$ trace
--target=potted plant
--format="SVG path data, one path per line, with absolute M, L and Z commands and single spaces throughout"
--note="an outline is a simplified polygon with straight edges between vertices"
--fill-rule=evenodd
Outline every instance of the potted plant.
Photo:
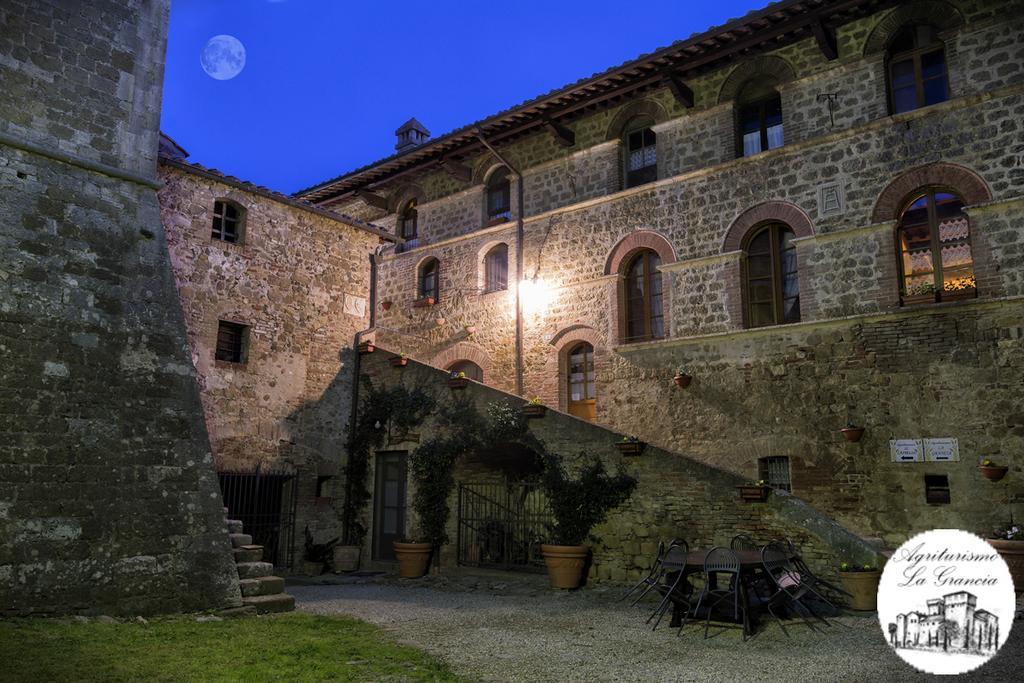
M 420 578 L 427 573 L 431 555 L 432 544 L 428 542 L 416 542 L 404 540 L 392 542 L 393 548 L 399 564 L 399 576 L 403 578 Z
M 764 480 L 756 480 L 736 487 L 742 500 L 750 502 L 763 502 L 767 500 L 770 489 Z
M 844 589 L 850 594 L 849 605 L 852 609 L 872 611 L 877 608 L 877 594 L 881 571 L 870 564 L 859 564 L 843 562 L 840 566 L 840 579 Z
M 465 372 L 454 372 L 453 370 L 448 380 L 448 386 L 452 389 L 463 389 L 469 384 L 469 380 L 466 376 Z
M 907 287 L 905 295 L 902 298 L 904 304 L 930 303 L 936 300 L 936 291 L 934 283 L 930 282 L 922 282 L 912 284 Z
M 433 306 L 435 303 L 435 298 L 430 296 L 426 296 L 418 299 L 414 301 L 414 307 L 420 308 Z
M 622 455 L 640 455 L 643 451 L 645 449 L 646 443 L 640 440 L 637 436 L 624 436 L 622 440 L 616 444 Z
M 373 353 L 375 349 L 373 342 L 367 341 L 363 341 L 358 346 L 358 352 L 361 354 L 366 354 Z
M 391 366 L 396 368 L 400 367 L 404 367 L 407 365 L 408 361 L 407 355 L 403 353 L 403 354 L 396 356 L 391 357 L 390 362 Z
M 326 563 L 330 557 L 333 546 L 337 543 L 338 539 L 337 537 L 326 543 L 315 543 L 313 535 L 310 531 L 307 525 L 304 530 L 305 542 L 303 561 L 303 575 L 308 576 L 318 576 L 322 574 Z
M 599 459 L 580 454 L 585 463 L 580 469 L 576 478 L 569 478 L 559 458 L 547 453 L 542 476 L 542 487 L 550 504 L 553 518 L 550 543 L 540 545 L 548 571 L 552 588 L 571 589 L 581 586 L 584 570 L 590 549 L 585 543 L 591 537 L 591 530 L 606 519 L 608 513 L 628 499 L 636 486 L 636 480 L 622 470 L 610 476 Z
M 334 573 L 350 572 L 358 569 L 359 565 L 361 550 L 360 546 L 356 545 L 335 545 L 333 549 L 333 558 L 332 567 Z
M 543 417 L 546 413 L 547 407 L 541 403 L 540 397 L 533 397 L 526 405 L 522 406 L 522 414 L 528 418 L 536 418 Z
M 844 439 L 848 442 L 858 442 L 863 435 L 865 428 L 863 427 L 858 427 L 852 422 L 848 422 L 846 426 L 840 430 Z
M 997 465 L 988 459 L 984 459 L 979 466 L 979 471 L 983 477 L 992 481 L 999 481 L 1004 477 L 1008 470 L 1008 466 L 1001 466 Z
M 389 311 L 392 306 L 393 302 L 389 300 L 386 300 L 381 302 L 381 308 L 385 311 Z
M 1016 593 L 1024 593 L 1024 532 L 1019 525 L 1015 524 L 1011 521 L 1009 524 L 996 528 L 991 536 L 987 539 L 988 543 L 994 547 L 1009 567 Z
M 681 388 L 685 388 L 689 386 L 692 381 L 692 376 L 686 372 L 686 368 L 681 367 L 677 369 L 673 378 L 674 383 Z

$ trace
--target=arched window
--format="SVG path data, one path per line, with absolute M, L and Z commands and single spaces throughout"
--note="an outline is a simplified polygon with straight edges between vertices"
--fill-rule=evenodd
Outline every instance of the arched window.
M 797 267 L 796 248 L 792 241 L 795 235 L 789 227 L 781 223 L 768 223 L 754 229 L 746 241 L 744 256 L 745 295 L 747 306 L 747 327 L 756 327 L 796 322 L 800 321 L 799 285 Z
M 567 399 L 568 411 L 571 415 L 592 421 L 596 420 L 596 387 L 594 363 L 594 349 L 592 345 L 586 342 L 581 342 L 571 348 L 567 356 Z
M 432 298 L 435 303 L 439 301 L 439 263 L 437 259 L 431 258 L 426 261 L 421 265 L 418 280 L 418 297 L 422 300 L 428 298 Z
M 214 212 L 212 224 L 212 238 L 223 241 L 233 243 L 241 242 L 243 234 L 245 210 L 236 203 L 226 200 L 216 200 L 214 206 Z
M 508 245 L 503 243 L 495 246 L 488 251 L 484 258 L 485 280 L 485 292 L 492 292 L 506 290 L 508 281 Z
M 900 253 L 901 297 L 904 304 L 922 303 L 976 296 L 976 285 L 970 239 L 970 228 L 968 218 L 962 211 L 964 203 L 958 196 L 941 190 L 927 190 L 916 194 L 902 213 L 897 230 L 898 245 Z
M 632 119 L 625 128 L 623 138 L 625 162 L 625 187 L 628 188 L 648 183 L 657 180 L 657 157 L 656 134 L 651 130 L 654 120 L 650 116 L 644 115 Z
M 758 77 L 747 82 L 742 88 L 737 98 L 738 148 L 739 156 L 747 156 L 780 147 L 784 144 L 781 96 L 775 88 L 775 81 L 770 77 Z
M 661 262 L 659 255 L 654 250 L 644 249 L 639 251 L 627 262 L 623 276 L 624 341 L 633 342 L 664 338 L 664 322 L 662 292 L 662 275 L 657 269 Z
M 909 25 L 900 30 L 890 43 L 888 50 L 888 72 L 891 113 L 900 113 L 948 100 L 949 92 L 944 45 L 939 39 L 934 28 L 928 25 Z
M 461 360 L 453 363 L 447 368 L 449 372 L 455 374 L 464 373 L 466 378 L 479 382 L 483 382 L 483 371 L 481 367 L 472 361 L 466 360 Z
M 505 222 L 511 219 L 511 209 L 509 171 L 507 167 L 501 166 L 493 171 L 489 176 L 486 187 L 486 215 L 488 224 L 496 224 Z
M 417 203 L 416 199 L 410 199 L 399 214 L 398 226 L 399 230 L 399 236 L 406 240 L 410 240 L 415 239 L 418 235 L 418 218 Z

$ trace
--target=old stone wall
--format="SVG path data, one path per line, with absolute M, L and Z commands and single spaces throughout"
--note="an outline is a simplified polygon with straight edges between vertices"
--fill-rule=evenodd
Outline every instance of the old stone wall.
M 188 355 L 156 197 L 155 162 L 168 3 L 163 1 L 51 3 L 13 1 L 0 8 L 0 76 L 5 91 L 0 106 L 0 383 L 0 610 L 4 615 L 37 613 L 138 614 L 209 609 L 240 604 L 240 596 L 194 374 Z
M 227 184 L 182 164 L 164 163 L 160 167 L 160 209 L 187 329 L 217 470 L 239 472 L 283 470 L 298 473 L 298 498 L 295 527 L 299 540 L 307 523 L 320 542 L 338 535 L 344 464 L 352 395 L 352 349 L 357 332 L 369 326 L 370 257 L 380 237 L 333 219 Z M 222 320 L 244 325 L 249 329 L 245 362 L 235 363 L 215 359 L 218 324 Z M 237 244 L 210 237 L 216 200 L 230 201 L 244 211 L 244 231 Z
M 528 428 L 552 452 L 562 457 L 570 472 L 585 459 L 598 456 L 611 472 L 621 466 L 639 481 L 633 496 L 597 527 L 590 581 L 633 581 L 649 569 L 660 539 L 684 538 L 694 549 L 728 545 L 737 533 L 746 533 L 763 542 L 784 537 L 793 541 L 811 565 L 824 576 L 834 575 L 841 561 L 880 563 L 875 549 L 796 497 L 777 492 L 763 502 L 742 502 L 735 487 L 745 482 L 741 477 L 702 463 L 684 454 L 671 452 L 650 446 L 639 456 L 623 456 L 616 446 L 623 434 L 550 410 L 545 417 L 528 421 Z M 449 390 L 444 372 L 413 362 L 403 368 L 392 368 L 387 361 L 394 353 L 378 347 L 374 353 L 363 356 L 361 369 L 374 384 L 416 386 L 425 389 L 442 404 L 465 399 L 483 413 L 489 403 L 508 401 L 518 406 L 524 401 L 476 382 L 461 390 Z M 505 480 L 495 453 L 481 453 L 459 463 L 455 474 L 458 484 Z M 447 532 L 452 541 L 441 549 L 441 566 L 454 566 L 457 556 L 457 491 L 449 501 L 450 515 Z M 415 430 L 416 442 L 397 437 L 381 450 L 411 452 L 436 427 L 430 419 Z M 374 532 L 372 504 L 367 516 L 371 524 L 364 556 L 369 557 Z M 408 519 L 406 529 L 415 529 L 415 519 Z
M 719 100 L 737 80 L 734 71 L 769 69 L 767 56 L 752 66 L 740 64 L 695 80 L 698 106 L 684 114 L 668 96 L 643 109 L 667 116 L 658 124 L 659 162 L 672 177 L 618 193 L 586 195 L 561 208 L 544 207 L 540 197 L 527 195 L 523 277 L 543 284 L 523 289 L 525 393 L 566 409 L 566 354 L 574 342 L 587 341 L 595 347 L 598 421 L 745 475 L 756 475 L 758 457 L 789 455 L 795 490 L 860 532 L 899 541 L 914 529 L 950 523 L 980 531 L 1010 515 L 1006 500 L 1015 474 L 994 488 L 980 480 L 974 467 L 982 455 L 1017 463 L 1022 437 L 1016 418 L 1021 401 L 1018 328 L 1004 312 L 1017 309 L 1024 268 L 1023 127 L 1018 113 L 1024 105 L 1021 13 L 1007 4 L 956 3 L 964 22 L 944 30 L 953 98 L 942 104 L 887 117 L 883 55 L 870 46 L 893 15 L 885 12 L 840 28 L 840 60 L 827 63 L 811 40 L 781 49 L 768 57 L 784 60 L 794 77 L 781 86 L 787 145 L 752 157 L 735 159 L 732 100 Z M 487 366 L 485 382 L 506 391 L 514 388 L 514 291 L 482 293 L 482 254 L 497 240 L 509 244 L 510 273 L 514 271 L 515 225 L 479 229 L 471 223 L 439 226 L 421 218 L 421 247 L 384 257 L 378 298 L 391 304 L 379 314 L 377 339 L 385 345 L 442 368 L 459 356 Z M 978 288 L 977 300 L 916 308 L 900 307 L 895 236 L 896 215 L 910 191 L 936 185 L 959 193 L 967 203 Z M 740 247 L 745 231 L 765 218 L 786 221 L 797 234 L 802 324 L 768 330 L 744 330 Z M 620 274 L 612 269 L 643 234 L 654 234 L 668 245 L 661 263 L 668 340 L 635 346 L 620 344 Z M 963 462 L 936 466 L 956 470 L 949 506 L 926 505 L 920 468 L 888 465 L 889 438 L 960 437 Z M 528 191 L 537 168 L 562 168 L 571 155 L 543 133 L 509 145 L 504 151 L 538 164 L 524 167 Z M 682 364 L 718 383 L 709 404 L 672 410 L 671 374 Z M 871 459 L 845 461 L 836 439 L 847 418 L 875 425 Z M 414 308 L 417 266 L 431 256 L 441 261 L 441 297 L 432 308 Z M 576 146 L 605 151 L 607 127 L 630 112 L 625 109 L 579 120 Z M 891 325 L 893 347 L 856 357 L 857 331 Z M 890 381 L 935 398 L 933 402 L 907 400 L 906 412 L 888 402 Z M 815 92 L 840 91 L 834 125 Z M 959 319 L 940 332 L 942 347 L 914 326 Z M 907 362 L 883 369 L 863 364 L 892 354 Z M 518 151 L 527 145 L 545 146 L 556 159 Z M 552 198 L 563 194 L 544 170 L 544 188 Z M 987 407 L 994 400 L 1007 407 L 1004 415 L 992 419 Z M 427 196 L 421 206 L 443 206 L 449 198 Z M 862 371 L 847 378 L 841 371 L 854 362 Z M 985 374 L 999 366 L 1011 382 Z M 997 505 L 977 506 L 976 496 L 996 499 Z M 835 333 L 845 341 L 818 347 Z M 746 425 L 760 414 L 759 425 L 757 433 Z

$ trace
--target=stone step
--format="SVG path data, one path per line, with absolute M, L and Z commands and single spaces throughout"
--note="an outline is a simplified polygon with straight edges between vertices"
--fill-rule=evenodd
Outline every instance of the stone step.
M 247 597 L 243 597 L 242 601 L 244 605 L 250 605 L 255 607 L 258 614 L 262 614 L 278 612 L 285 612 L 294 610 L 295 600 L 293 596 L 284 593 L 280 593 L 275 595 L 263 595 Z
M 243 523 L 241 520 L 227 519 L 226 522 L 227 528 L 229 533 L 243 533 Z
M 239 581 L 242 596 L 247 597 L 263 595 L 272 595 L 284 592 L 284 578 L 271 575 L 252 578 L 244 578 Z
M 232 547 L 237 548 L 245 546 L 252 546 L 252 535 L 241 533 L 229 533 L 229 537 L 232 543 Z
M 271 563 L 259 561 L 249 561 L 247 562 L 239 562 L 237 565 L 238 576 L 242 579 L 256 578 L 271 575 L 273 574 L 274 567 Z
M 249 562 L 260 562 L 263 557 L 263 546 L 259 545 L 243 545 L 232 549 L 236 563 Z

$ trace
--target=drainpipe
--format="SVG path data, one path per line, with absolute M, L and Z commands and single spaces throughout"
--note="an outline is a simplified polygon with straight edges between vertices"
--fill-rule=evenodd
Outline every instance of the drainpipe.
M 517 218 L 516 263 L 517 282 L 515 289 L 515 361 L 516 393 L 519 397 L 524 395 L 523 378 L 523 326 L 522 303 L 519 282 L 523 280 L 524 256 L 524 184 L 522 174 L 485 139 L 482 129 L 478 127 L 475 135 L 494 157 L 514 174 L 517 180 Z
M 347 445 L 347 449 L 350 454 L 354 448 L 355 426 L 357 418 L 359 397 L 361 356 L 358 349 L 362 336 L 375 330 L 376 317 L 377 279 L 378 262 L 380 258 L 379 250 L 386 245 L 382 245 L 369 254 L 370 270 L 369 305 L 369 326 L 355 334 L 353 345 L 353 367 L 351 396 L 352 400 Z M 351 520 L 345 518 L 343 522 L 342 538 L 344 544 L 349 544 L 351 536 Z M 352 484 L 350 478 L 346 475 L 345 490 L 346 505 L 352 493 Z

